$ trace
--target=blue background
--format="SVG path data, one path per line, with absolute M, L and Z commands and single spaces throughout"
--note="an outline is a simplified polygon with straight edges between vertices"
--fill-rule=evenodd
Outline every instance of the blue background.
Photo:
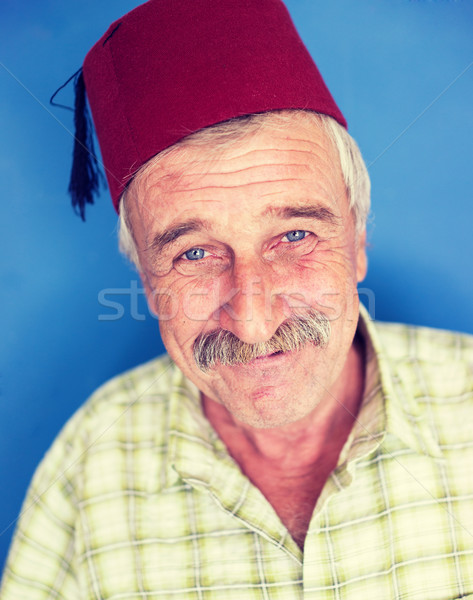
M 72 212 L 66 192 L 72 144 L 72 113 L 48 106 L 49 95 L 81 65 L 86 52 L 112 21 L 140 3 L 129 0 L 2 0 L 0 11 L 0 120 L 1 124 L 0 173 L 2 188 L 0 211 L 2 326 L 0 420 L 0 467 L 2 490 L 0 505 L 0 567 L 4 558 L 27 485 L 36 465 L 64 422 L 96 387 L 110 377 L 163 351 L 155 320 L 149 316 L 142 294 L 132 311 L 128 290 L 140 286 L 137 276 L 116 251 L 116 216 L 105 191 L 84 225 Z M 287 0 L 288 7 L 363 152 L 373 180 L 373 217 L 370 227 L 370 269 L 361 294 L 377 318 L 473 332 L 472 224 L 473 168 L 473 66 L 473 3 L 465 1 L 315 0 Z M 124 315 L 113 320 L 116 309 L 99 304 L 100 292 L 109 289 L 107 298 L 124 302 Z M 58 100 L 72 104 L 72 92 L 69 87 Z

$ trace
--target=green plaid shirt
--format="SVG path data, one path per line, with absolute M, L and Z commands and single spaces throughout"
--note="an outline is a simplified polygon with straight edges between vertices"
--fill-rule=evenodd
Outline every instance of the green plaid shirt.
M 243 475 L 201 412 L 198 391 L 167 358 L 161 358 L 116 378 L 100 389 L 67 424 L 40 466 L 26 498 L 4 576 L 1 600 L 67 599 L 122 600 L 143 599 L 250 600 L 311 599 L 370 600 L 401 599 L 448 600 L 473 597 L 473 338 L 451 333 L 401 326 L 369 323 L 364 312 L 360 327 L 368 341 L 367 384 L 362 408 L 336 468 L 325 485 L 312 517 L 302 553 L 264 497 Z

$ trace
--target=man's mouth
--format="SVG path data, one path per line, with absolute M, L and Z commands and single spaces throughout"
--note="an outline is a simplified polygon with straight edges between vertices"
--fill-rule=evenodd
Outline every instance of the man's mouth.
M 237 363 L 232 366 L 236 367 L 256 367 L 261 368 L 278 364 L 281 361 L 293 354 L 293 351 L 284 351 L 280 350 L 275 352 L 259 356 L 248 362 L 242 363 Z
M 269 358 L 283 354 L 285 353 L 281 350 L 280 350 L 278 351 L 264 355 L 259 356 L 254 359 L 255 360 L 259 360 L 267 358 Z

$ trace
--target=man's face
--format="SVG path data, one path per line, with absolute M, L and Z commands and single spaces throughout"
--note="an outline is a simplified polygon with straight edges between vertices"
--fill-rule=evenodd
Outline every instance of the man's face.
M 151 309 L 158 315 L 163 342 L 173 360 L 205 396 L 225 406 L 236 421 L 255 427 L 280 427 L 304 418 L 323 400 L 335 394 L 346 365 L 358 319 L 358 299 L 355 285 L 365 276 L 366 262 L 363 239 L 357 240 L 336 150 L 322 130 L 298 116 L 290 127 L 276 130 L 264 129 L 235 143 L 216 157 L 206 158 L 206 148 L 189 148 L 179 162 L 180 148 L 171 161 L 168 157 L 133 185 L 128 201 L 130 221 L 139 250 L 143 279 Z M 325 348 L 307 342 L 300 350 L 258 358 L 249 363 L 226 366 L 219 363 L 204 373 L 197 365 L 193 351 L 195 340 L 203 334 L 227 329 L 244 342 L 252 344 L 269 340 L 281 324 L 295 314 L 302 314 L 310 308 L 322 312 L 331 322 L 331 336 Z

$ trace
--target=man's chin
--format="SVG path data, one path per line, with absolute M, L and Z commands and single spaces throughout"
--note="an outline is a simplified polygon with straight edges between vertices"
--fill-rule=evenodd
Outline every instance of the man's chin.
M 217 365 L 208 372 L 213 377 L 209 387 L 211 393 L 207 395 L 219 404 L 224 406 L 234 419 L 252 427 L 269 429 L 287 425 L 302 418 L 313 409 L 317 395 L 308 365 L 313 364 L 314 351 L 319 352 L 320 348 L 304 349 L 298 351 L 279 353 L 255 359 L 248 363 L 230 366 Z
M 235 423 L 256 429 L 279 429 L 284 428 L 304 418 L 315 408 L 314 395 L 309 393 L 295 394 L 290 385 L 286 385 L 282 388 L 269 385 L 257 385 L 247 389 L 238 397 L 235 390 L 228 394 L 222 394 L 216 402 L 225 408 Z

